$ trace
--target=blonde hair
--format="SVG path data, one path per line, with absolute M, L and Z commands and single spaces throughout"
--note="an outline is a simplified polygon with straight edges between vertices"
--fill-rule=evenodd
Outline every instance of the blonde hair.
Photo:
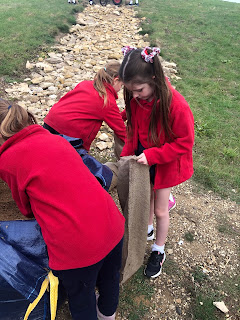
M 118 77 L 120 65 L 121 64 L 117 61 L 113 62 L 111 62 L 107 64 L 105 68 L 100 69 L 97 73 L 94 78 L 94 88 L 98 91 L 100 98 L 101 96 L 104 100 L 104 106 L 108 105 L 107 104 L 107 93 L 106 88 L 104 84 L 107 83 L 111 85 L 112 85 L 114 78 Z
M 3 139 L 6 140 L 24 128 L 28 126 L 33 124 L 37 124 L 37 121 L 33 115 L 29 112 L 17 104 L 0 98 L 0 135 L 1 133 Z

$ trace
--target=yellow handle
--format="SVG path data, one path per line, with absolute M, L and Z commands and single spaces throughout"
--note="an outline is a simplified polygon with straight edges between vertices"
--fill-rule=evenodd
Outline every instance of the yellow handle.
M 48 275 L 43 282 L 38 296 L 33 302 L 29 304 L 28 308 L 24 317 L 24 320 L 27 320 L 30 314 L 39 302 L 46 291 L 48 287 L 48 286 L 50 282 L 50 304 L 51 316 L 51 320 L 55 320 L 57 308 L 58 292 L 58 282 L 59 284 L 58 278 L 53 275 L 52 271 L 50 271 Z

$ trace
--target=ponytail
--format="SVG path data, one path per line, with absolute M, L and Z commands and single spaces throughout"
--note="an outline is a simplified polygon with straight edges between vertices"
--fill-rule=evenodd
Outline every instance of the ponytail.
M 108 105 L 107 104 L 107 93 L 106 89 L 105 84 L 109 84 L 112 85 L 114 78 L 116 78 L 117 77 L 119 72 L 120 64 L 119 62 L 115 61 L 116 62 L 111 62 L 107 64 L 105 68 L 100 69 L 97 73 L 94 78 L 94 87 L 98 92 L 100 97 L 104 99 L 104 106 Z
M 37 124 L 37 121 L 35 117 L 29 112 L 17 104 L 15 103 L 11 103 L 8 101 L 0 98 L 0 135 L 1 133 L 3 139 L 6 140 L 12 136 L 16 133 L 20 131 L 24 128 L 28 126 L 33 124 Z

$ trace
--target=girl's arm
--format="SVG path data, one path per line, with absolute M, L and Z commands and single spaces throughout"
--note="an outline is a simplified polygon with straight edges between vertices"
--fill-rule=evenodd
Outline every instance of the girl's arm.
M 135 154 L 132 142 L 131 140 L 126 139 L 126 141 L 121 153 L 120 157 L 126 156 L 133 155 Z
M 118 138 L 124 142 L 126 137 L 126 128 L 117 104 L 112 102 L 108 107 L 105 107 L 105 111 L 104 120 L 108 125 L 114 132 Z
M 171 113 L 172 119 L 172 130 L 176 136 L 172 142 L 166 143 L 160 147 L 154 147 L 144 150 L 144 153 L 150 166 L 156 164 L 163 164 L 168 163 L 174 161 L 182 155 L 191 152 L 193 147 L 194 141 L 194 121 L 192 113 L 188 105 L 186 104 L 182 105 L 182 104 L 174 108 L 176 109 Z

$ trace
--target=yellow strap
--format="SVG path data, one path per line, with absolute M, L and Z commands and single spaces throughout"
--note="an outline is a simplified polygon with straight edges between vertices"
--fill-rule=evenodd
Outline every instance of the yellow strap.
M 25 315 L 24 320 L 27 320 L 30 314 L 36 306 L 41 299 L 48 287 L 48 286 L 50 282 L 50 304 L 51 316 L 51 320 L 55 320 L 57 308 L 58 292 L 58 282 L 59 284 L 58 278 L 53 275 L 52 271 L 50 271 L 48 275 L 43 282 L 38 296 L 33 302 L 29 304 L 28 308 Z
M 58 294 L 58 286 L 59 282 L 58 278 L 53 275 L 52 271 L 50 271 L 48 275 L 49 276 L 50 286 L 50 304 L 51 316 L 51 320 L 55 320 L 57 308 Z

